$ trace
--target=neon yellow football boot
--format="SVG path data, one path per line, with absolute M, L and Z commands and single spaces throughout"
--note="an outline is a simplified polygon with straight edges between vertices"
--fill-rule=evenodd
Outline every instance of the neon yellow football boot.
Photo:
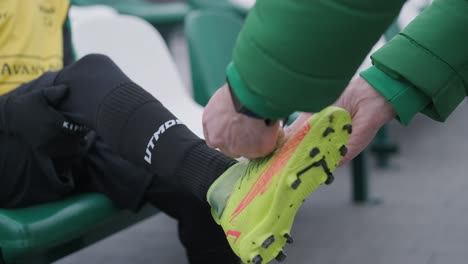
M 282 250 L 285 244 L 292 242 L 290 232 L 295 215 L 302 202 L 320 185 L 324 183 L 329 184 L 333 181 L 332 171 L 336 168 L 341 158 L 347 151 L 345 145 L 351 132 L 351 123 L 349 113 L 339 107 L 328 107 L 319 113 L 315 114 L 279 149 L 269 156 L 264 158 L 250 161 L 239 162 L 230 168 L 212 184 L 206 197 L 212 208 L 212 214 L 217 223 L 221 225 L 233 250 L 241 259 L 245 263 L 256 264 L 267 263 L 274 259 L 281 261 L 286 257 Z

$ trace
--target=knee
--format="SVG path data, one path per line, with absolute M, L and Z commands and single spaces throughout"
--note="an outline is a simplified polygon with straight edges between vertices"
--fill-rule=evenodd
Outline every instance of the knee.
M 100 68 L 107 69 L 107 68 L 116 66 L 116 65 L 112 60 L 112 59 L 107 56 L 103 54 L 88 54 L 76 61 L 75 65 L 78 67 L 93 67 L 97 69 Z
M 110 58 L 105 55 L 99 54 L 88 54 L 74 63 L 64 68 L 59 74 L 56 79 L 55 84 L 66 84 L 75 90 L 74 86 L 80 86 L 76 89 L 101 89 L 105 86 L 108 87 L 123 83 L 130 82 L 131 81 Z

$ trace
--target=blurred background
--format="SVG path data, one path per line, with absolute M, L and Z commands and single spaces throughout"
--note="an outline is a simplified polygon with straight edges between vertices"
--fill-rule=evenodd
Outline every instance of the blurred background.
M 356 264 L 365 263 L 384 264 L 397 263 L 428 264 L 465 263 L 468 256 L 468 179 L 468 163 L 464 161 L 468 155 L 468 107 L 465 100 L 444 125 L 419 115 L 406 129 L 396 122 L 391 123 L 380 132 L 369 149 L 354 161 L 337 170 L 334 185 L 322 187 L 305 202 L 296 219 L 292 233 L 296 243 L 286 248 L 286 263 Z M 225 80 L 224 69 L 229 61 L 236 37 L 254 0 L 146 0 L 73 0 L 71 19 L 77 53 L 100 52 L 99 47 L 115 56 L 118 64 L 134 79 L 144 87 L 157 87 L 153 93 L 200 135 L 201 110 L 212 94 Z M 175 222 L 162 213 L 157 213 L 141 222 L 54 263 L 60 264 L 99 263 L 187 263 L 183 249 L 179 242 Z M 98 40 L 103 37 L 97 23 L 93 24 L 93 19 L 118 15 L 134 16 L 157 31 L 151 32 L 161 41 L 147 40 L 144 30 L 136 42 L 147 46 L 134 47 L 135 42 L 126 42 L 126 27 L 114 28 L 120 38 L 119 45 L 100 44 Z M 376 44 L 376 49 L 392 37 L 431 2 L 424 0 L 410 0 L 405 6 L 400 16 Z M 165 78 L 156 81 L 155 72 Z M 367 58 L 361 67 L 367 67 L 370 62 Z M 111 32 L 103 38 L 111 38 Z
M 292 233 L 296 242 L 285 250 L 288 255 L 285 263 L 334 263 L 338 264 L 379 263 L 465 263 L 468 256 L 468 204 L 468 182 L 467 178 L 468 163 L 464 161 L 468 155 L 468 123 L 466 119 L 468 108 L 465 101 L 444 125 L 419 115 L 409 127 L 404 128 L 395 121 L 381 132 L 373 146 L 356 162 L 344 166 L 336 172 L 337 179 L 333 185 L 321 188 L 308 199 L 297 216 Z M 121 13 L 135 15 L 151 23 L 162 35 L 169 48 L 184 86 L 200 105 L 205 105 L 209 97 L 224 81 L 224 69 L 244 18 L 254 1 L 246 0 L 231 1 L 223 0 L 157 1 L 133 1 L 75 0 L 77 5 L 107 4 Z M 178 241 L 175 221 L 160 213 L 136 225 L 56 263 L 62 264 L 89 263 L 187 263 L 183 249 Z M 399 18 L 376 45 L 380 46 L 413 19 L 430 1 L 408 1 Z M 368 66 L 370 62 L 366 60 L 362 67 Z M 159 12 L 149 13 L 151 8 Z

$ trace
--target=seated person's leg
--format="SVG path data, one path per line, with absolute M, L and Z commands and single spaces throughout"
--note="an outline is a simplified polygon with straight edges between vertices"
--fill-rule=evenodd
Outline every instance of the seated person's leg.
M 194 263 L 204 264 L 209 263 L 240 264 L 239 259 L 233 252 L 226 239 L 225 234 L 220 226 L 216 224 L 211 215 L 209 205 L 205 203 L 193 198 L 193 196 L 181 191 L 168 192 L 167 190 L 163 190 L 155 184 L 154 188 L 150 188 L 147 193 L 149 199 L 153 200 L 155 205 L 163 210 L 172 217 L 178 220 L 178 227 L 179 237 L 187 252 L 190 263 Z
M 135 164 L 140 165 L 140 169 L 125 170 L 117 164 L 123 164 L 110 155 L 102 154 L 109 151 L 101 141 L 96 141 L 97 151 L 93 151 L 87 156 L 93 168 L 101 167 L 103 171 L 106 164 L 113 164 L 115 171 L 106 179 L 103 174 L 95 173 L 104 182 L 96 183 L 100 190 L 124 206 L 118 194 L 128 194 L 129 198 L 122 200 L 128 203 L 132 197 L 142 193 L 134 190 L 141 190 L 145 182 L 144 172 L 150 171 L 156 175 L 147 189 L 145 198 L 178 220 L 180 225 L 181 239 L 187 249 L 189 257 L 193 263 L 207 263 L 216 259 L 221 263 L 236 263 L 237 259 L 230 249 L 221 228 L 215 224 L 210 214 L 209 206 L 206 202 L 206 194 L 212 182 L 228 169 L 235 161 L 207 147 L 203 141 L 195 135 L 151 95 L 127 78 L 114 63 L 104 56 L 93 55 L 86 57 L 60 72 L 54 84 L 67 84 L 71 92 L 60 108 L 77 122 L 82 122 L 95 129 L 104 142 L 117 152 Z M 140 186 L 136 185 L 136 181 L 141 181 Z M 120 172 L 131 171 L 125 175 Z M 192 195 L 198 198 L 193 200 Z M 125 191 L 130 186 L 134 187 Z
M 209 187 L 224 171 L 236 162 L 207 147 L 204 142 L 193 133 L 155 98 L 128 78 L 110 59 L 102 55 L 89 55 L 60 71 L 55 79 L 54 84 L 64 84 L 70 87 L 69 94 L 58 108 L 74 121 L 88 126 L 96 130 L 97 135 L 114 151 L 126 159 L 156 174 L 165 181 L 175 186 L 183 186 L 202 201 L 206 201 L 206 194 Z
M 206 202 L 206 192 L 211 183 L 229 167 L 234 161 L 205 146 L 202 140 L 197 137 L 184 126 L 175 122 L 176 118 L 155 99 L 125 77 L 111 61 L 101 56 L 92 56 L 87 59 L 95 59 L 92 64 L 102 71 L 82 72 L 83 69 L 91 70 L 82 62 L 57 73 L 49 73 L 9 94 L 20 95 L 29 94 L 54 84 L 57 77 L 67 77 L 66 82 L 70 87 L 69 94 L 61 106 L 74 119 L 93 127 L 92 109 L 98 111 L 102 105 L 108 103 L 118 111 L 121 105 L 125 108 L 127 101 L 137 107 L 131 110 L 138 112 L 140 105 L 150 106 L 149 112 L 140 112 L 135 116 L 144 117 L 142 126 L 155 122 L 157 127 L 163 126 L 166 139 L 161 135 L 158 144 L 158 151 L 152 158 L 153 171 L 160 171 L 164 177 L 153 177 L 153 173 L 142 167 L 138 167 L 116 155 L 100 139 L 95 142 L 88 137 L 89 144 L 64 156 L 49 156 L 47 152 L 40 151 L 24 144 L 20 139 L 16 141 L 3 134 L 1 140 L 0 162 L 5 162 L 0 169 L 3 176 L 0 180 L 3 186 L 8 186 L 8 192 L 4 192 L 0 197 L 0 206 L 4 208 L 12 208 L 33 205 L 38 203 L 56 200 L 78 191 L 98 191 L 103 193 L 121 208 L 137 209 L 144 201 L 154 203 L 180 222 L 181 238 L 193 263 L 206 263 L 210 260 L 217 260 L 221 263 L 237 263 L 238 259 L 231 251 L 221 228 L 214 223 Z M 199 199 L 195 199 L 182 186 L 192 186 Z M 123 102 L 111 97 L 120 92 L 127 93 Z M 100 82 L 96 84 L 85 76 L 101 76 Z M 124 112 L 116 116 L 116 124 L 129 113 Z M 59 145 L 68 146 L 68 138 L 60 139 Z M 188 165 L 180 170 L 178 164 L 182 160 Z M 141 159 L 145 161 L 146 145 L 142 151 Z M 98 127 L 105 131 L 106 125 Z M 145 140 L 150 140 L 154 131 Z M 109 95 L 112 100 L 105 101 Z M 107 136 L 113 137 L 109 130 Z M 12 151 L 16 155 L 10 158 Z M 113 123 L 115 120 L 104 120 Z
M 194 264 L 214 263 L 237 264 L 239 260 L 232 251 L 226 239 L 222 228 L 215 223 L 210 213 L 210 208 L 207 203 L 201 201 L 185 191 L 181 186 L 174 186 L 166 181 L 142 168 L 121 158 L 111 150 L 99 139 L 94 141 L 92 136 L 88 136 L 89 141 L 87 151 L 82 160 L 73 170 L 77 178 L 87 175 L 84 180 L 78 181 L 81 189 L 101 192 L 111 198 L 118 206 L 132 210 L 137 210 L 145 202 L 151 203 L 178 221 L 179 227 L 179 237 L 185 248 L 190 262 Z

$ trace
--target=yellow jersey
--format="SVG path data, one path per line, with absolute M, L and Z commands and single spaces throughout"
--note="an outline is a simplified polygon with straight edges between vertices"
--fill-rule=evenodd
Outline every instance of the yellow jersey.
M 23 83 L 28 82 L 37 78 L 47 71 L 53 71 L 60 70 L 63 66 L 63 27 L 67 16 L 69 5 L 69 0 L 0 0 L 0 95 L 8 92 L 14 89 Z

